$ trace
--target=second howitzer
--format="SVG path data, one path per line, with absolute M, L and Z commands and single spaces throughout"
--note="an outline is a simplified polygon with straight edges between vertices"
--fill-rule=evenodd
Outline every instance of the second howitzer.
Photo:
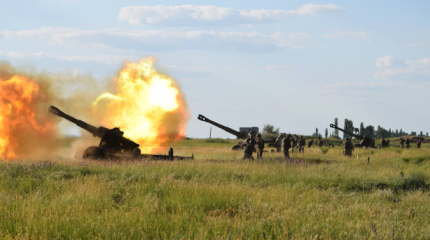
M 204 116 L 200 114 L 198 115 L 198 119 L 202 121 L 207 122 L 217 127 L 222 129 L 227 132 L 237 137 L 237 139 L 247 139 L 249 133 L 247 132 L 240 132 L 233 129 L 220 124 L 211 120 Z M 232 147 L 232 150 L 237 150 L 241 149 L 241 144 L 237 144 Z M 254 132 L 250 132 L 251 136 L 252 134 L 252 139 L 255 139 L 257 132 L 252 131 Z M 265 143 L 271 143 L 275 141 L 273 140 L 265 140 L 264 139 Z
M 355 145 L 356 147 L 371 148 L 375 148 L 375 140 L 365 135 L 358 135 L 341 128 L 338 127 L 333 124 L 330 124 L 330 127 L 336 129 L 345 133 L 346 134 L 359 140 L 361 140 L 360 143 Z
M 137 158 L 141 159 L 146 158 L 150 158 L 159 160 L 188 159 L 193 159 L 193 155 L 190 157 L 173 156 L 173 149 L 171 148 L 168 155 L 142 154 L 138 144 L 133 141 L 128 139 L 123 136 L 124 133 L 118 128 L 109 129 L 102 126 L 98 128 L 85 122 L 72 117 L 53 106 L 50 105 L 49 112 L 65 119 L 75 124 L 81 128 L 91 133 L 95 137 L 102 138 L 98 146 L 90 146 L 84 151 L 83 158 L 96 159 L 109 159 L 132 158 Z

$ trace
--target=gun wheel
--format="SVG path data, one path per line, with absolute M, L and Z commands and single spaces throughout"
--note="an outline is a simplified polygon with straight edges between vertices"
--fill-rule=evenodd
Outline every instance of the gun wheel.
M 94 146 L 91 146 L 86 149 L 83 154 L 83 159 L 93 159 L 91 160 L 103 159 L 106 157 L 105 152 L 102 148 Z

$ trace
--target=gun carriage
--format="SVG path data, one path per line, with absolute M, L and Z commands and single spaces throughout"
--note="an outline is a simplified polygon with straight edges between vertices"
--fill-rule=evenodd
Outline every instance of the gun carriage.
M 146 154 L 141 154 L 140 145 L 133 141 L 124 137 L 124 132 L 117 128 L 108 129 L 108 128 L 102 126 L 96 127 L 85 122 L 77 119 L 63 112 L 54 106 L 50 106 L 49 112 L 55 115 L 63 118 L 73 123 L 92 134 L 93 136 L 101 139 L 99 146 L 90 146 L 84 151 L 83 158 L 86 159 L 118 159 L 127 158 L 140 159 L 149 158 L 159 160 L 171 160 L 176 159 L 181 160 L 194 158 L 194 156 L 189 157 L 177 156 L 173 156 L 173 150 L 171 147 L 168 155 Z
M 360 140 L 360 142 L 359 144 L 355 144 L 355 147 L 370 148 L 375 148 L 375 139 L 372 138 L 366 135 L 358 135 L 344 129 L 338 127 L 333 124 L 330 124 L 330 127 L 338 130 L 344 132 L 344 133 L 353 137 L 359 140 Z
M 237 139 L 246 139 L 248 136 L 248 134 L 251 134 L 253 139 L 255 137 L 257 133 L 257 132 L 254 131 L 250 132 L 240 132 L 211 120 L 204 116 L 200 114 L 198 115 L 198 119 L 202 121 L 207 122 L 237 137 Z M 232 149 L 233 150 L 240 150 L 241 148 L 241 142 L 237 143 L 239 144 L 233 146 Z M 269 140 L 265 140 L 264 139 L 265 143 L 271 144 L 275 142 L 275 140 L 273 139 L 267 139 Z

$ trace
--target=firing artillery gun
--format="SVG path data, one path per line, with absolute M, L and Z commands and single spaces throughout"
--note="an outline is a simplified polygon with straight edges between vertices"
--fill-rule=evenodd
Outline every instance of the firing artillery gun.
M 217 127 L 222 129 L 227 132 L 237 137 L 237 139 L 244 139 L 248 138 L 248 134 L 251 133 L 253 139 L 256 135 L 258 133 L 254 131 L 248 132 L 240 132 L 220 124 L 211 120 L 204 116 L 200 114 L 198 115 L 198 119 L 202 121 L 207 122 Z M 233 150 L 240 150 L 242 142 L 237 143 L 239 144 L 233 146 L 232 149 Z M 264 139 L 265 143 L 269 143 L 274 142 L 273 138 L 272 140 L 265 140 Z
M 133 141 L 128 139 L 123 136 L 124 133 L 118 128 L 109 129 L 102 126 L 98 127 L 98 128 L 80 120 L 74 118 L 53 106 L 50 105 L 49 112 L 65 119 L 75 124 L 81 128 L 91 133 L 95 137 L 101 138 L 99 146 L 90 146 L 84 151 L 83 158 L 86 159 L 120 159 L 124 158 L 141 159 L 149 158 L 157 160 L 168 160 L 179 159 L 177 160 L 194 159 L 193 154 L 191 157 L 173 156 L 173 150 L 171 147 L 168 155 L 142 154 L 138 144 Z
M 355 144 L 355 147 L 368 148 L 375 148 L 375 139 L 373 139 L 368 136 L 364 135 L 358 135 L 341 128 L 338 127 L 333 124 L 330 124 L 330 127 L 338 130 L 343 132 L 348 135 L 352 136 L 359 140 L 361 140 L 359 144 Z

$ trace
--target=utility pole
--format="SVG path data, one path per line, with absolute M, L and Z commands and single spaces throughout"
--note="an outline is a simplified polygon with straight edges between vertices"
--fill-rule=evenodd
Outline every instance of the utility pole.
M 209 139 L 211 139 L 211 133 L 212 127 L 210 127 L 210 134 Z

